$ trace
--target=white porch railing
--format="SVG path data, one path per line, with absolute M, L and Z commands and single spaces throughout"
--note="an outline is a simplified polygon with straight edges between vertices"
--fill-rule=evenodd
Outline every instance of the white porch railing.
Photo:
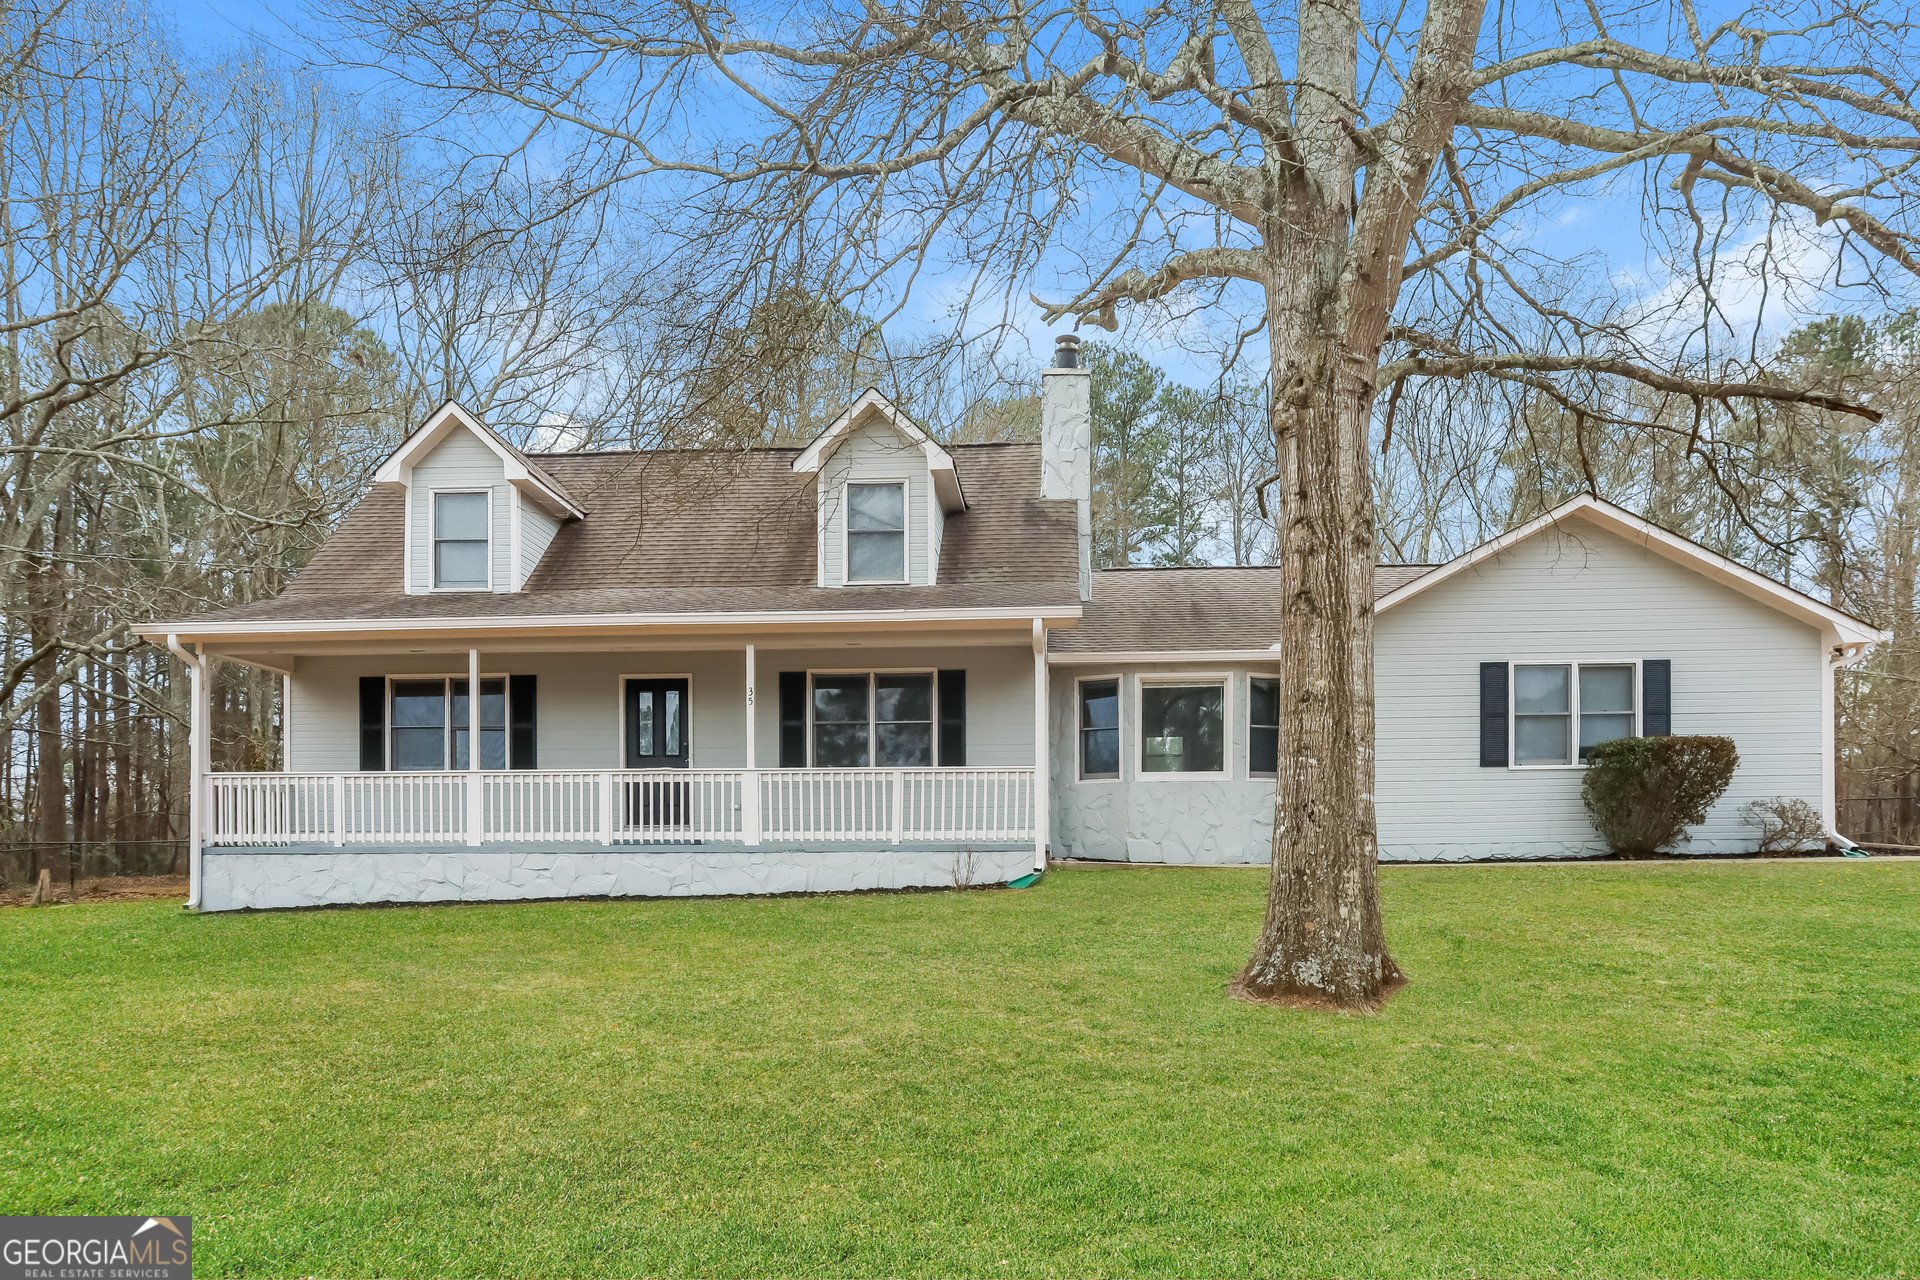
M 571 842 L 614 844 L 737 842 L 756 847 L 764 838 L 785 842 L 1015 841 L 1033 839 L 1036 813 L 1035 776 L 1031 769 L 870 769 L 862 770 L 730 770 L 288 773 L 210 774 L 203 838 L 210 845 Z M 480 788 L 478 806 L 470 803 L 475 778 Z M 470 831 L 476 812 L 481 831 Z

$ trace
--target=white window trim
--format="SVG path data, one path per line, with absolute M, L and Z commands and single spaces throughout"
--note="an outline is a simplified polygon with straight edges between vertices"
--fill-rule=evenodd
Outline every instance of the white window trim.
M 492 593 L 494 585 L 493 545 L 494 541 L 493 490 L 491 486 L 464 485 L 428 488 L 429 506 L 427 514 L 426 549 L 427 553 L 426 576 L 429 591 L 435 593 Z M 435 559 L 437 541 L 437 497 L 442 494 L 468 494 L 483 493 L 487 498 L 487 582 L 485 586 L 438 586 Z
M 1277 752 L 1276 756 L 1276 771 L 1272 773 L 1255 773 L 1251 766 L 1251 738 L 1252 734 L 1251 705 L 1252 681 L 1257 680 L 1269 680 L 1279 684 L 1282 677 L 1278 671 L 1250 670 L 1245 673 L 1247 678 L 1246 722 L 1248 726 L 1247 741 L 1244 745 L 1245 777 L 1249 780 L 1277 780 Z
M 457 726 L 453 723 L 451 680 L 469 680 L 469 671 L 387 674 L 383 707 L 383 749 L 389 764 L 388 772 L 420 773 L 429 774 L 467 772 L 454 767 L 453 734 Z M 445 716 L 443 722 L 443 767 L 439 770 L 401 770 L 393 768 L 395 752 L 393 715 L 393 685 L 397 682 L 433 681 L 448 681 L 445 694 Z M 512 716 L 510 674 L 506 672 L 483 672 L 479 678 L 483 681 L 498 679 L 509 683 L 505 691 L 508 703 L 504 728 L 508 750 L 507 765 L 501 770 L 482 770 L 486 772 L 511 771 Z
M 938 668 L 906 667 L 857 667 L 853 668 L 809 669 L 806 673 L 805 710 L 807 769 L 826 767 L 842 771 L 863 769 L 868 772 L 891 772 L 896 769 L 919 768 L 924 766 L 820 766 L 815 762 L 814 703 L 814 681 L 816 676 L 866 675 L 869 681 L 868 702 L 869 758 L 874 756 L 874 742 L 877 735 L 877 702 L 873 680 L 879 675 L 925 675 L 929 677 L 932 697 L 932 751 L 935 763 L 925 768 L 938 768 L 939 749 L 940 713 Z
M 910 584 L 911 578 L 911 480 L 907 477 L 863 477 L 845 479 L 841 484 L 840 541 L 841 561 L 840 584 L 844 587 L 860 587 Z M 897 485 L 902 491 L 903 546 L 902 567 L 903 577 L 895 580 L 863 580 L 856 582 L 850 576 L 849 540 L 851 516 L 850 488 L 858 486 L 884 487 Z
M 1527 772 L 1585 770 L 1588 764 L 1579 760 L 1579 670 L 1582 666 L 1631 667 L 1633 674 L 1633 737 L 1643 736 L 1643 709 L 1644 695 L 1640 660 L 1623 658 L 1571 658 L 1549 657 L 1510 660 L 1508 664 L 1507 707 L 1509 770 Z M 1514 668 L 1520 666 L 1566 666 L 1570 668 L 1570 748 L 1573 759 L 1572 763 L 1523 765 L 1518 763 Z
M 1141 782 L 1185 781 L 1190 780 L 1232 781 L 1236 744 L 1233 728 L 1234 679 L 1231 671 L 1139 672 L 1133 679 L 1134 706 L 1136 710 L 1133 754 L 1134 780 Z M 1149 772 L 1144 769 L 1144 690 L 1148 685 L 1181 687 L 1213 684 L 1223 685 L 1223 717 L 1222 770 L 1214 772 Z
M 625 713 L 626 702 L 625 693 L 627 682 L 633 680 L 685 680 L 687 684 L 687 699 L 682 730 L 687 745 L 688 763 L 686 770 L 673 769 L 662 772 L 684 772 L 700 767 L 696 755 L 698 744 L 693 740 L 692 725 L 695 694 L 695 678 L 692 672 L 643 673 L 623 673 L 616 678 L 616 731 L 614 769 L 625 771 L 628 767 L 625 760 L 626 736 Z
M 1127 755 L 1124 749 L 1127 731 L 1127 723 L 1125 699 L 1127 680 L 1124 672 L 1116 671 L 1110 673 L 1075 676 L 1070 714 L 1075 784 L 1096 784 L 1125 782 Z M 1081 699 L 1081 684 L 1110 681 L 1116 682 L 1117 718 L 1116 731 L 1122 744 L 1117 754 L 1117 772 L 1111 776 L 1088 776 L 1085 772 L 1082 750 Z

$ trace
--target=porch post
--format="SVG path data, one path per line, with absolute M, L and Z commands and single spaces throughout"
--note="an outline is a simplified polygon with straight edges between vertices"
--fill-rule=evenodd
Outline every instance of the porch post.
M 292 742 L 291 725 L 291 678 L 289 674 L 282 673 L 282 772 L 292 772 L 291 749 Z
M 1050 831 L 1049 798 L 1050 758 L 1048 691 L 1048 676 L 1046 664 L 1046 631 L 1041 618 L 1032 620 L 1032 645 L 1034 657 L 1034 750 L 1035 760 L 1032 781 L 1035 824 L 1035 872 L 1046 871 Z
M 755 701 L 756 693 L 756 648 L 749 643 L 745 648 L 745 769 L 741 785 L 742 838 L 749 847 L 758 847 L 761 838 L 760 785 L 757 773 Z
M 187 666 L 189 680 L 189 781 L 188 802 L 189 888 L 188 909 L 198 909 L 202 900 L 204 831 L 207 820 L 208 774 L 210 765 L 209 729 L 210 711 L 207 683 L 207 660 L 204 652 L 189 652 L 179 642 L 176 634 L 168 634 L 167 648 Z
M 197 909 L 201 903 L 204 883 L 203 870 L 205 840 L 209 823 L 210 773 L 210 697 L 207 659 L 204 652 L 198 652 L 190 668 L 190 696 L 191 700 L 189 744 L 190 768 L 189 820 L 190 830 L 189 861 L 190 882 L 189 906 Z
M 481 760 L 480 673 L 479 650 L 470 648 L 468 668 L 469 674 L 468 720 L 467 724 L 469 755 L 467 783 L 467 845 L 476 847 L 482 843 L 484 831 L 484 808 L 482 790 Z

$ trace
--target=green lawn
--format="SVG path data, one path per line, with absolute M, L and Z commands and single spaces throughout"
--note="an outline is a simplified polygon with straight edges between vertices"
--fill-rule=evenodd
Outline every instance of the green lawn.
M 1264 875 L 1250 870 L 1062 870 L 1031 891 L 772 900 L 592 902 L 190 917 L 170 902 L 0 911 L 6 1001 L 0 1012 L 0 1213 L 193 1213 L 199 1275 L 1063 1274 L 1915 1275 L 1920 1256 L 1920 861 L 1862 864 L 1384 869 L 1389 940 L 1414 982 L 1373 1019 L 1254 1008 L 1223 997 L 1259 919 Z

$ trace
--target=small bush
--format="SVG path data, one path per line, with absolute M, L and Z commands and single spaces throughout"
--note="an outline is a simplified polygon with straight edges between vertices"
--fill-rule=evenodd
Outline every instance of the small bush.
M 1793 852 L 1824 845 L 1827 840 L 1820 812 L 1804 800 L 1776 796 L 1749 802 L 1739 812 L 1743 824 L 1760 829 L 1757 851 L 1761 853 Z
M 1704 821 L 1708 809 L 1723 795 L 1740 760 L 1730 738 L 1709 736 L 1668 736 L 1618 739 L 1593 748 L 1583 784 L 1583 802 L 1594 825 L 1614 853 L 1624 857 L 1653 857 L 1662 849 L 1688 839 L 1685 827 Z

